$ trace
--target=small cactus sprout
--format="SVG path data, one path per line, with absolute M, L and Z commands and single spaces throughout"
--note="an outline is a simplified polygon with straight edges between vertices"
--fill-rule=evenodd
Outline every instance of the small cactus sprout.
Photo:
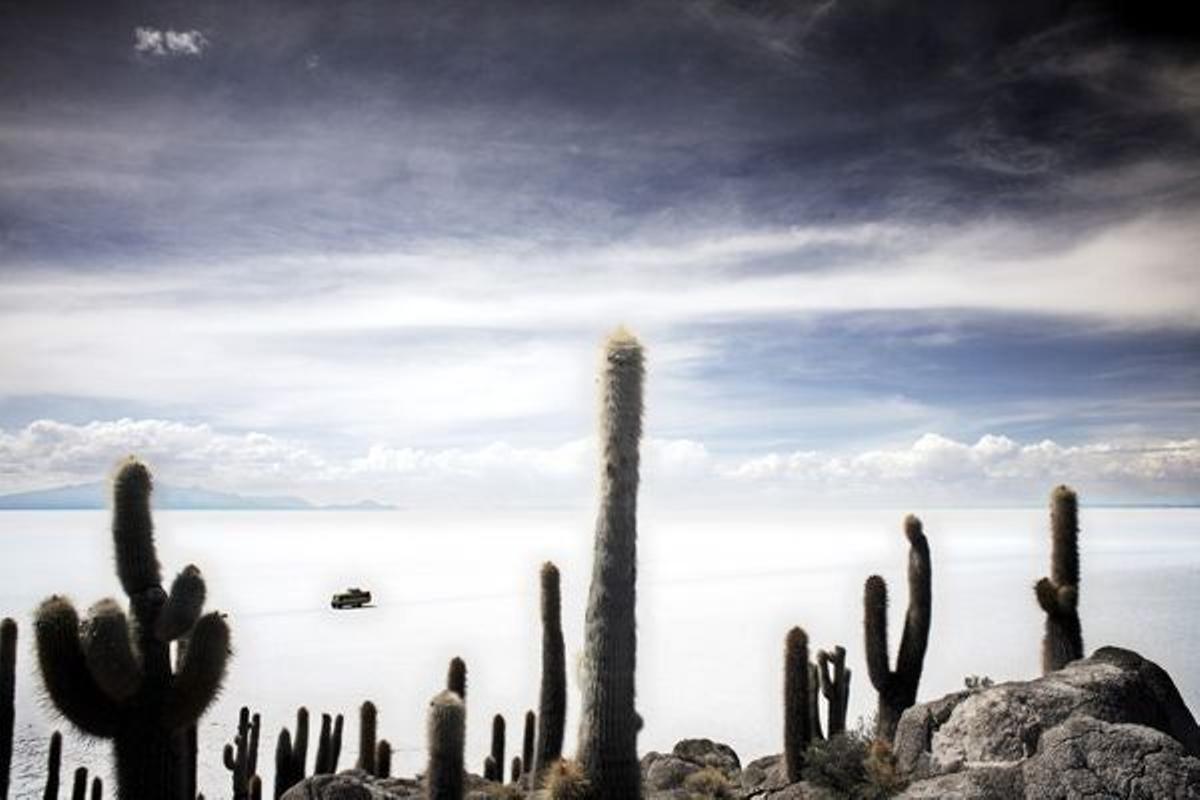
M 494 758 L 490 754 L 485 757 L 482 773 L 484 780 L 491 782 L 499 782 L 501 778 L 499 777 L 498 766 Z
M 849 698 L 851 671 L 845 667 L 846 648 L 836 645 L 832 651 L 819 650 L 817 654 L 817 663 L 821 690 L 829 706 L 828 719 L 828 736 L 831 738 L 845 732 Z
M 60 731 L 54 731 L 50 739 L 49 749 L 47 759 L 47 768 L 46 781 L 43 794 L 44 800 L 58 800 L 59 796 L 62 749 L 62 737 Z
M 15 695 L 16 657 L 18 630 L 15 621 L 10 618 L 5 618 L 0 623 L 0 800 L 7 800 L 10 781 L 15 714 Z
M 88 776 L 88 772 L 87 768 L 81 766 L 76 769 L 73 777 L 72 796 L 72 800 L 87 800 Z
M 376 764 L 375 776 L 381 778 L 391 778 L 392 749 L 390 743 L 386 740 L 380 740 L 377 745 L 375 758 Z
M 455 692 L 447 690 L 433 698 L 429 706 L 427 731 L 428 743 L 428 762 L 426 770 L 426 800 L 462 800 L 464 784 L 464 757 L 466 713 L 462 697 Z
M 784 696 L 784 758 L 787 778 L 790 783 L 801 781 L 805 754 L 812 737 L 812 725 L 809 717 L 811 709 L 809 684 L 810 678 L 807 635 L 802 628 L 794 627 L 787 633 L 785 645 Z
M 807 685 L 809 710 L 808 717 L 810 728 L 810 741 L 821 741 L 825 739 L 820 720 L 820 689 L 818 668 L 816 664 L 809 662 L 808 667 L 808 681 Z
M 522 766 L 522 760 L 520 756 L 513 756 L 511 763 L 510 774 L 511 780 L 514 784 L 518 783 L 521 779 L 523 771 Z
M 552 562 L 545 562 L 540 573 L 542 636 L 542 667 L 537 724 L 536 752 L 530 754 L 535 760 L 526 757 L 526 768 L 534 771 L 534 784 L 540 786 L 540 777 L 549 766 L 561 757 L 564 734 L 567 697 L 565 650 L 561 619 L 561 594 L 559 570 Z
M 36 612 L 35 633 L 39 668 L 50 700 L 60 713 L 85 734 L 113 740 L 119 796 L 179 800 L 187 791 L 187 729 L 203 715 L 220 690 L 230 652 L 228 625 L 219 613 L 201 614 L 205 591 L 202 578 L 195 566 L 186 567 L 172 584 L 170 595 L 164 590 L 154 542 L 150 508 L 151 476 L 144 464 L 132 459 L 122 463 L 114 480 L 113 538 L 117 576 L 129 600 L 132 622 L 116 602 L 106 599 L 94 605 L 83 627 L 72 603 L 56 595 L 44 601 Z M 186 639 L 186 649 L 176 669 L 171 668 L 170 642 Z
M 595 800 L 638 800 L 641 796 L 641 775 L 637 752 L 638 716 L 635 706 L 636 640 L 636 563 L 637 497 L 639 478 L 639 442 L 642 431 L 644 357 L 639 341 L 622 328 L 610 337 L 604 347 L 600 379 L 600 427 L 601 471 L 600 503 L 594 541 L 593 570 L 586 615 L 580 729 L 577 754 Z
M 503 715 L 497 714 L 493 716 L 492 727 L 491 750 L 490 754 L 495 766 L 495 778 L 497 782 L 503 783 L 503 776 L 505 761 L 506 737 L 506 724 Z
M 1057 486 L 1051 494 L 1051 528 L 1052 532 L 1051 575 L 1040 579 L 1034 587 L 1037 599 L 1046 616 L 1042 652 L 1042 671 L 1046 674 L 1060 669 L 1070 662 L 1083 657 L 1083 644 L 1078 609 L 1080 574 L 1080 562 L 1078 546 L 1078 506 L 1076 493 L 1067 486 Z
M 876 738 L 891 743 L 901 713 L 915 703 L 928 641 L 931 618 L 931 566 L 929 546 L 919 519 L 911 514 L 905 519 L 904 530 L 910 544 L 908 571 L 909 602 L 895 670 L 889 669 L 887 612 L 888 602 L 886 581 L 876 574 L 867 579 L 864 589 L 864 625 L 866 658 L 870 680 L 878 694 Z
M 534 767 L 534 759 L 537 718 L 533 710 L 527 710 L 524 720 L 521 760 L 523 773 L 532 771 Z
M 376 740 L 377 726 L 377 713 L 375 704 L 369 700 L 363 703 L 360 708 L 359 749 L 357 768 L 371 775 L 375 775 L 375 759 L 377 744 Z
M 447 673 L 447 690 L 454 692 L 465 702 L 466 698 L 467 684 L 467 670 L 465 662 L 462 658 L 455 656 L 449 663 Z

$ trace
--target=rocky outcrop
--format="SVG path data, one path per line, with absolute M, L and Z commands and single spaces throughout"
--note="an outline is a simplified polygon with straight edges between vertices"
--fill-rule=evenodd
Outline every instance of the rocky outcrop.
M 1169 676 L 1160 667 L 1130 651 L 1107 647 L 1037 680 L 1001 684 L 975 691 L 960 692 L 907 709 L 900 721 L 894 745 L 898 768 L 910 781 L 899 797 L 908 800 L 982 800 L 1106 798 L 1125 800 L 1200 799 L 1200 729 Z M 778 755 L 758 759 L 743 767 L 733 749 L 705 738 L 680 741 L 670 753 L 648 753 L 641 761 L 645 800 L 826 800 L 840 795 L 806 783 L 789 784 Z M 405 800 L 422 796 L 418 780 L 373 778 L 356 770 L 337 775 L 313 777 L 290 790 L 284 800 Z M 468 775 L 466 800 L 491 800 L 520 796 L 512 786 L 505 789 Z M 709 768 L 724 777 L 719 795 L 698 791 L 694 777 Z M 545 791 L 524 795 L 530 800 L 547 800 Z
M 910 708 L 902 717 L 894 744 L 900 769 L 912 779 L 904 798 L 960 797 L 987 800 L 994 798 L 1200 798 L 1200 730 L 1169 676 L 1155 664 L 1128 650 L 1104 647 L 1089 658 L 1074 662 L 1061 670 L 1032 681 L 1001 684 L 974 692 L 963 692 Z

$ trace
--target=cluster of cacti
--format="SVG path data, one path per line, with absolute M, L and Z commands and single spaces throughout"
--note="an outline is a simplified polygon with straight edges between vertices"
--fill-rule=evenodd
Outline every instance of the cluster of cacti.
M 123 797 L 149 797 L 178 800 L 187 794 L 186 730 L 204 713 L 220 689 L 230 652 L 229 629 L 220 613 L 201 615 L 206 589 L 198 568 L 189 565 L 174 580 L 169 594 L 164 590 L 154 542 L 150 507 L 151 477 L 145 465 L 131 459 L 121 466 L 114 482 L 113 534 L 118 578 L 129 600 L 135 623 L 131 627 L 121 607 L 111 599 L 94 604 L 83 627 L 71 602 L 60 596 L 49 597 L 36 611 L 35 632 L 40 670 L 50 699 L 58 710 L 85 734 L 114 740 L 118 793 Z M 176 672 L 172 670 L 170 642 L 186 638 L 188 646 Z
M 343 715 L 339 714 L 331 721 L 330 714 L 322 714 L 322 722 L 318 740 L 318 746 L 314 768 L 314 775 L 336 774 L 341 751 L 344 721 Z
M 1069 662 L 1084 657 L 1081 627 L 1078 612 L 1080 573 L 1080 562 L 1077 537 L 1079 528 L 1076 493 L 1067 486 L 1057 486 L 1051 494 L 1051 520 L 1052 542 L 1050 576 L 1041 578 L 1035 586 L 1036 597 L 1046 616 L 1042 652 L 1042 669 L 1044 674 L 1060 669 Z
M 565 728 L 565 717 L 567 704 L 565 650 L 561 618 L 561 591 L 559 570 L 552 562 L 545 562 L 540 571 L 540 586 L 542 633 L 541 677 L 535 749 L 531 767 L 526 754 L 526 769 L 532 769 L 534 786 L 540 785 L 542 776 L 548 767 L 561 757 Z
M 430 704 L 427 723 L 428 759 L 425 775 L 426 800 L 462 800 L 464 785 L 464 758 L 466 711 L 462 697 L 454 691 L 446 690 L 434 697 Z
M 629 333 L 620 329 L 606 343 L 600 379 L 600 406 L 601 496 L 595 535 L 593 571 L 585 622 L 585 646 L 582 667 L 582 706 L 577 758 L 596 800 L 637 800 L 641 795 L 641 775 L 637 752 L 637 736 L 641 725 L 635 706 L 636 626 L 635 622 L 637 498 L 639 475 L 639 443 L 642 427 L 643 352 L 640 343 Z
M 500 713 L 493 716 L 492 724 L 490 752 L 485 761 L 484 778 L 488 780 L 502 783 L 504 778 L 506 739 L 506 724 L 504 718 Z
M 233 800 L 244 800 L 250 796 L 251 779 L 257 776 L 257 764 L 261 725 L 260 716 L 256 713 L 251 717 L 249 708 L 244 706 L 239 711 L 237 730 L 234 744 L 226 744 L 223 750 L 223 761 L 225 768 L 231 772 L 231 791 Z
M 15 621 L 10 618 L 4 618 L 0 623 L 0 800 L 7 800 L 10 782 L 15 716 L 15 708 L 16 658 L 18 631 Z
M 870 679 L 878 694 L 876 737 L 887 742 L 892 741 L 901 713 L 915 703 L 929 636 L 931 617 L 931 567 L 929 547 L 919 519 L 911 514 L 904 520 L 904 531 L 910 545 L 908 572 L 909 601 L 895 671 L 889 668 L 887 612 L 888 608 L 887 585 L 882 577 L 874 575 L 866 580 L 864 595 L 864 624 L 866 660 Z
M 275 772 L 274 795 L 276 800 L 291 787 L 304 779 L 306 775 L 309 723 L 309 712 L 304 706 L 297 709 L 295 730 L 294 734 L 285 727 L 281 729 L 277 739 L 275 758 Z

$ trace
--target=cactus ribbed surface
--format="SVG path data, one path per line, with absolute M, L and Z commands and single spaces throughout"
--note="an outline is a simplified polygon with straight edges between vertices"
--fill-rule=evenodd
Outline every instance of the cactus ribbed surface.
M 636 639 L 636 526 L 639 473 L 639 445 L 642 429 L 644 354 L 636 338 L 622 329 L 613 334 L 605 344 L 600 380 L 600 448 L 602 461 L 600 503 L 595 534 L 593 570 L 585 624 L 581 718 L 577 756 L 595 800 L 638 800 L 641 796 L 641 775 L 637 752 L 638 717 L 635 706 Z
M 565 650 L 561 618 L 561 591 L 559 570 L 553 563 L 547 562 L 541 567 L 540 580 L 542 635 L 542 668 L 537 719 L 537 738 L 532 762 L 527 757 L 526 768 L 534 770 L 534 782 L 541 786 L 541 777 L 552 764 L 561 758 L 565 727 L 566 706 L 567 702 Z
M 1080 564 L 1078 545 L 1078 507 L 1076 493 L 1067 486 L 1057 486 L 1051 494 L 1051 529 L 1052 533 L 1051 574 L 1039 580 L 1035 587 L 1037 599 L 1046 616 L 1042 652 L 1043 675 L 1060 669 L 1070 662 L 1083 657 L 1083 645 L 1080 619 L 1078 615 Z
M 817 664 L 819 671 L 820 688 L 829 706 L 827 732 L 829 739 L 845 731 L 852 671 L 845 667 L 845 649 L 841 646 L 835 646 L 832 651 L 820 650 L 817 654 Z
M 363 703 L 360 708 L 359 749 L 357 768 L 369 774 L 375 775 L 375 759 L 377 744 L 376 740 L 377 730 L 377 712 L 375 704 L 368 700 Z
M 47 759 L 47 768 L 46 779 L 43 796 L 44 800 L 58 800 L 59 795 L 62 747 L 62 734 L 58 731 L 54 731 L 51 735 Z
M 16 657 L 18 630 L 15 621 L 10 618 L 5 618 L 0 623 L 0 800 L 7 800 L 10 783 L 15 715 L 15 697 Z
M 201 616 L 205 586 L 198 570 L 189 565 L 174 582 L 170 595 L 163 588 L 154 542 L 150 509 L 151 475 L 144 465 L 132 459 L 122 464 L 114 481 L 113 537 L 118 578 L 128 598 L 134 624 L 130 624 L 119 604 L 107 599 L 93 606 L 87 624 L 82 628 L 73 604 L 56 595 L 43 602 L 36 613 L 35 630 L 39 667 L 49 696 L 57 710 L 85 734 L 114 740 L 118 796 L 122 800 L 153 797 L 159 800 L 181 800 L 188 791 L 186 730 L 205 712 L 221 688 L 230 652 L 228 625 L 218 612 Z M 187 638 L 186 652 L 176 670 L 172 670 L 169 647 L 173 638 Z
M 495 778 L 497 782 L 503 783 L 503 775 L 505 766 L 506 732 L 506 725 L 504 717 L 499 714 L 493 716 L 490 756 L 494 763 L 495 769 Z
M 453 657 L 449 663 L 447 673 L 447 690 L 454 692 L 465 702 L 467 689 L 467 670 L 465 662 L 461 657 Z
M 456 692 L 447 690 L 434 697 L 430 704 L 427 721 L 428 760 L 426 771 L 426 800 L 462 800 L 464 787 L 464 754 L 466 715 L 463 700 Z
M 864 628 L 866 659 L 870 679 L 879 696 L 875 738 L 891 743 L 901 714 L 915 703 L 928 641 L 931 619 L 931 564 L 929 547 L 919 519 L 911 514 L 905 519 L 904 532 L 910 544 L 908 570 L 909 603 L 894 672 L 889 667 L 887 611 L 888 602 L 886 581 L 876 574 L 867 579 L 864 589 Z
M 784 695 L 784 758 L 787 780 L 792 783 L 800 781 L 804 762 L 805 753 L 811 741 L 813 729 L 811 718 L 810 675 L 808 652 L 808 639 L 804 630 L 795 626 L 788 633 L 785 640 Z

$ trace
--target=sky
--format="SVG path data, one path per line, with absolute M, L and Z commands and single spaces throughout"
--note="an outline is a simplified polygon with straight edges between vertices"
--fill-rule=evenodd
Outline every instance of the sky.
M 0 493 L 102 480 L 125 453 L 146 457 L 162 481 L 251 494 L 291 494 L 322 503 L 373 499 L 406 507 L 562 506 L 588 502 L 594 493 L 595 366 L 603 336 L 622 323 L 643 339 L 648 367 L 643 501 L 694 506 L 1043 504 L 1052 485 L 1072 482 L 1084 503 L 1200 502 L 1200 37 L 1166 2 L 791 0 L 486 1 L 28 2 L 0 0 Z

